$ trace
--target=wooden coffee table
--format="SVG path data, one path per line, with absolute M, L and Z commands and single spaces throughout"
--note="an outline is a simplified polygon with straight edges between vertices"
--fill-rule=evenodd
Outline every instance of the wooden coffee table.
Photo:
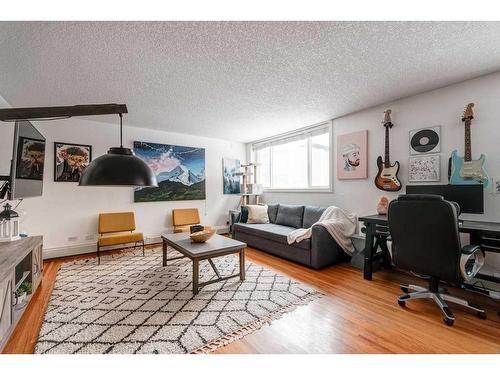
M 200 289 L 204 286 L 229 279 L 239 277 L 241 281 L 245 280 L 245 253 L 246 243 L 216 234 L 206 242 L 202 243 L 198 243 L 192 242 L 188 233 L 175 233 L 162 236 L 163 248 L 163 266 L 166 266 L 168 261 L 187 257 L 192 260 L 193 270 L 193 294 L 197 294 Z M 239 273 L 237 274 L 222 277 L 212 260 L 214 258 L 235 253 L 239 253 Z M 199 261 L 207 259 L 218 278 L 216 279 L 201 283 L 199 281 Z M 169 246 L 181 253 L 182 256 L 167 258 L 167 250 Z

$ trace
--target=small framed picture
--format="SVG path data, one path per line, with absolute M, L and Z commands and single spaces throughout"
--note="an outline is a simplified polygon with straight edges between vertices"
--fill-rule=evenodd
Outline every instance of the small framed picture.
M 494 177 L 493 180 L 493 193 L 498 194 L 500 194 L 500 177 Z
M 367 140 L 369 131 L 365 130 L 354 132 L 337 136 L 337 179 L 363 179 L 368 177 L 368 167 L 367 158 L 368 152 L 367 148 L 368 144 Z
M 19 139 L 17 148 L 16 171 L 15 178 L 22 179 L 38 180 L 43 181 L 45 156 L 45 140 L 36 139 L 20 136 Z
M 441 152 L 441 126 L 435 126 L 431 127 L 409 130 L 409 151 L 410 155 L 415 155 L 437 153 Z
M 428 155 L 422 156 L 409 157 L 408 170 L 408 182 L 436 182 L 440 181 L 440 155 Z
M 54 182 L 79 182 L 82 173 L 90 163 L 92 158 L 92 145 L 87 145 L 75 144 L 59 142 L 55 142 L 54 173 Z
M 241 165 L 240 160 L 237 159 L 223 158 L 223 194 L 241 194 L 240 181 L 240 171 Z

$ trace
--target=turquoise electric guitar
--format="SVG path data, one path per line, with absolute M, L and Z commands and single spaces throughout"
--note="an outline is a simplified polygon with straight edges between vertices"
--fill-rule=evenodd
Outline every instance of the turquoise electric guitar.
M 473 108 L 475 103 L 469 103 L 465 109 L 463 115 L 462 120 L 465 126 L 465 153 L 464 157 L 458 156 L 458 151 L 454 150 L 451 155 L 451 167 L 450 184 L 455 185 L 463 185 L 482 184 L 486 188 L 489 184 L 489 178 L 484 168 L 485 159 L 485 155 L 481 154 L 480 158 L 476 160 L 472 160 L 471 143 L 471 132 L 470 130 L 471 122 L 474 117 Z

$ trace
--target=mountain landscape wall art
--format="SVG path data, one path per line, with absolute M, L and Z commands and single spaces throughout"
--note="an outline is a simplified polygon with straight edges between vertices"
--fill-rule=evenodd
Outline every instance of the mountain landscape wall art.
M 223 158 L 223 194 L 241 194 L 240 181 L 240 174 L 241 165 L 239 160 L 235 159 Z
M 140 158 L 151 168 L 157 179 L 158 183 L 158 187 L 148 187 L 135 189 L 134 194 L 134 202 L 140 202 L 167 201 L 190 200 L 206 200 L 205 172 L 205 149 L 173 145 L 169 145 L 146 142 L 134 141 L 134 153 Z

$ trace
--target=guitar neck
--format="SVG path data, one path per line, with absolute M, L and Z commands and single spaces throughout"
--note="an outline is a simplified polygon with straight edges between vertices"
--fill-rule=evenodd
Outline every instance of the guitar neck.
M 466 119 L 465 124 L 465 147 L 464 160 L 467 161 L 471 161 L 472 159 L 471 146 L 471 130 L 470 132 L 471 121 Z
M 390 163 L 389 146 L 389 126 L 386 126 L 385 131 L 385 156 L 384 163 L 386 168 L 390 167 Z

